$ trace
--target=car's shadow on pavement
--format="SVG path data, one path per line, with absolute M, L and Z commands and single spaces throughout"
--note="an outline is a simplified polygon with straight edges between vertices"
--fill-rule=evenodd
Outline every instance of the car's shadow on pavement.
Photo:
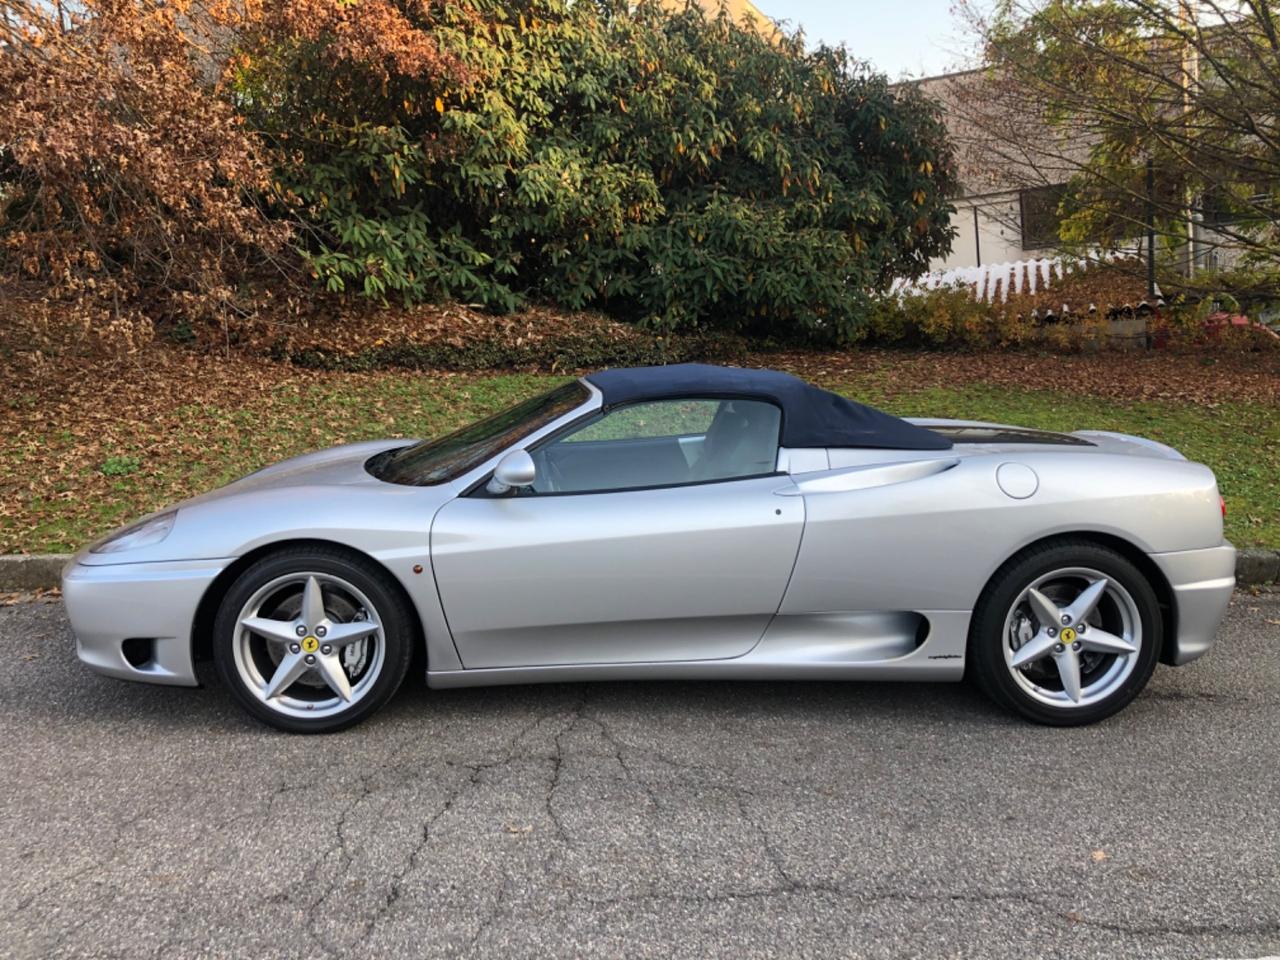
M 552 716 L 584 705 L 591 713 L 675 728 L 683 717 L 714 723 L 756 724 L 772 721 L 859 726 L 888 723 L 897 727 L 1002 726 L 1021 722 L 984 698 L 968 684 L 793 681 L 606 681 L 431 690 L 418 663 L 413 671 L 389 705 L 346 735 L 360 735 L 391 727 L 421 729 L 425 736 L 448 737 L 451 721 L 494 722 L 534 715 Z M 245 714 L 221 684 L 210 662 L 197 665 L 202 687 L 170 687 L 115 680 L 92 673 L 75 658 L 74 645 L 59 606 L 28 607 L 25 626 L 14 636 L 24 651 L 0 676 L 0 692 L 9 721 L 128 727 L 133 730 L 277 735 L 274 731 Z
M 801 681 L 605 681 L 429 690 L 419 663 L 385 709 L 341 736 L 375 736 L 389 728 L 449 740 L 454 722 L 464 721 L 464 729 L 581 709 L 601 717 L 612 716 L 676 732 L 682 720 L 757 726 L 769 721 L 864 729 L 876 726 L 939 734 L 951 727 L 964 729 L 1022 727 L 1027 724 L 985 698 L 968 683 L 903 683 Z M 284 736 L 246 715 L 223 687 L 210 663 L 199 664 L 200 688 L 169 687 L 114 680 L 94 674 L 76 660 L 73 641 L 59 605 L 32 604 L 21 610 L 0 610 L 0 630 L 18 653 L 0 668 L 0 712 L 9 724 L 47 723 L 127 728 L 132 734 L 203 731 L 210 734 Z M 1159 669 L 1150 687 L 1121 716 L 1130 722 L 1155 721 L 1198 706 L 1246 705 L 1260 695 L 1233 671 L 1224 669 L 1223 652 L 1187 669 Z M 1265 638 L 1249 633 L 1241 643 L 1265 648 Z
M 406 686 L 384 713 L 397 718 L 417 715 L 426 720 L 442 712 L 465 711 L 500 712 L 506 703 L 526 708 L 544 703 L 548 710 L 561 709 L 565 703 L 586 703 L 592 711 L 658 718 L 693 713 L 704 719 L 741 720 L 776 719 L 863 722 L 872 720 L 947 722 L 962 716 L 971 722 L 1004 722 L 1007 715 L 966 684 L 797 681 L 605 681 L 430 690 L 420 681 Z
M 593 713 L 651 719 L 656 725 L 673 718 L 696 716 L 700 721 L 757 722 L 766 719 L 826 724 L 837 721 L 853 725 L 876 723 L 943 725 L 953 723 L 1002 725 L 1016 721 L 966 684 L 840 682 L 700 681 L 610 681 L 568 684 L 539 684 L 441 690 L 429 689 L 421 676 L 412 676 L 384 709 L 346 734 L 374 733 L 381 728 L 419 726 L 425 735 L 447 736 L 448 722 L 459 718 L 501 720 L 504 714 L 559 713 L 568 705 L 587 704 Z M 94 675 L 72 662 L 78 676 L 58 671 L 73 689 L 70 696 L 56 697 L 58 721 L 216 732 L 273 735 L 277 733 L 244 713 L 210 669 L 201 669 L 201 688 L 169 687 L 119 681 Z M 37 714 L 51 706 L 48 698 L 37 698 L 28 704 Z M 9 708 L 24 713 L 15 702 Z

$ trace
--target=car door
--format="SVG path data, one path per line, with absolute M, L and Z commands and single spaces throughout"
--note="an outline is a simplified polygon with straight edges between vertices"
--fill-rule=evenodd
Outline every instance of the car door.
M 531 487 L 514 496 L 494 497 L 479 489 L 448 504 L 438 512 L 431 533 L 432 563 L 446 618 L 465 668 L 717 659 L 739 656 L 754 647 L 779 606 L 796 557 L 804 521 L 804 498 L 776 495 L 793 484 L 776 470 L 778 411 L 758 401 L 685 399 L 611 410 L 531 450 L 540 475 Z

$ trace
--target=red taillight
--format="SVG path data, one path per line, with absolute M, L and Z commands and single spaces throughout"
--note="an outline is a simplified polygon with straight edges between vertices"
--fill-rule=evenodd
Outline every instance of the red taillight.
M 1226 506 L 1225 499 L 1221 494 L 1220 497 L 1220 506 L 1222 517 L 1225 520 L 1227 516 L 1227 510 Z

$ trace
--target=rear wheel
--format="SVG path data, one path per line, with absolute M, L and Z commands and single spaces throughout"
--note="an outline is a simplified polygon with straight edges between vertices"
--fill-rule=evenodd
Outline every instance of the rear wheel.
M 214 631 L 214 657 L 219 674 L 239 702 L 254 716 L 285 731 L 312 733 L 337 731 L 359 722 L 388 702 L 407 674 L 413 645 L 412 613 L 402 595 L 388 584 L 382 571 L 371 562 L 335 549 L 300 547 L 275 553 L 254 564 L 235 581 L 219 608 Z
M 1131 562 L 1111 549 L 1083 541 L 1062 541 L 1028 549 L 1010 560 L 998 571 L 975 609 L 968 647 L 973 678 L 992 699 L 1038 722 L 1055 725 L 1081 725 L 1098 721 L 1122 709 L 1147 685 L 1158 659 L 1162 628 L 1160 611 L 1152 586 Z

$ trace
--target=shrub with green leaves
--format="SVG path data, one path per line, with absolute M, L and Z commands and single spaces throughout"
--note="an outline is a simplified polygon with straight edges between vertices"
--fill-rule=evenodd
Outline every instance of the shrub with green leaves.
M 709 19 L 696 5 L 671 15 L 653 3 L 469 0 L 434 4 L 404 3 L 401 10 L 450 59 L 451 69 L 427 75 L 399 73 L 393 64 L 334 63 L 325 46 L 342 42 L 338 33 L 280 45 L 253 39 L 239 63 L 235 90 L 250 122 L 282 146 L 281 191 L 308 225 L 299 241 L 313 276 L 328 289 L 410 302 L 446 297 L 508 311 L 534 299 L 577 309 L 592 306 L 661 330 L 719 329 L 842 340 L 851 337 L 867 316 L 868 296 L 897 276 L 915 276 L 950 245 L 949 204 L 955 165 L 937 108 L 910 89 L 897 89 L 838 49 L 805 50 L 799 37 L 767 38 L 720 15 Z

